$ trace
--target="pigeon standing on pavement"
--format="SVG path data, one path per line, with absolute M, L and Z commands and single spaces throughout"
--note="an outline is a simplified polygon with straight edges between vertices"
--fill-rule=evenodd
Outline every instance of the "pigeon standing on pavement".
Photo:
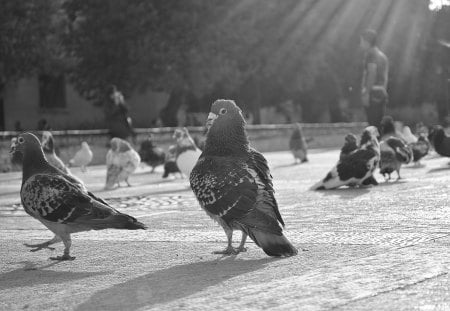
M 49 246 L 62 241 L 65 247 L 63 255 L 50 258 L 54 260 L 72 260 L 76 257 L 70 256 L 71 234 L 84 231 L 108 229 L 108 228 L 133 230 L 146 228 L 146 226 L 130 216 L 119 212 L 101 199 L 95 196 L 87 190 L 82 182 L 70 175 L 66 174 L 49 164 L 44 154 L 39 141 L 37 137 L 30 133 L 25 133 L 18 136 L 17 140 L 13 141 L 11 147 L 11 155 L 20 154 L 23 163 L 22 186 L 20 192 L 21 200 L 25 211 L 44 225 L 56 235 L 50 240 L 36 245 L 24 244 L 28 247 L 34 248 L 30 251 L 36 251 L 46 248 L 53 249 Z
M 417 142 L 418 138 L 412 133 L 410 127 L 408 126 L 404 126 L 402 130 L 402 134 L 406 143 L 408 144 Z
M 162 178 L 166 178 L 171 174 L 179 173 L 182 178 L 182 174 L 180 171 L 176 162 L 177 154 L 177 147 L 173 145 L 171 145 L 168 150 L 165 161 L 164 166 L 164 172 L 162 176 Z
M 211 218 L 219 223 L 226 233 L 228 244 L 227 249 L 215 253 L 228 255 L 246 251 L 244 247 L 247 235 L 270 256 L 292 256 L 297 254 L 297 250 L 287 239 L 283 234 L 284 223 L 278 208 L 273 189 L 272 180 L 267 161 L 262 154 L 250 147 L 244 126 L 245 122 L 241 109 L 232 100 L 217 100 L 212 105 L 206 125 L 208 130 L 205 148 L 190 176 L 191 187 L 201 206 Z M 232 246 L 233 229 L 242 231 L 242 238 L 238 249 Z
M 380 141 L 383 141 L 387 139 L 392 136 L 395 137 L 405 140 L 403 134 L 399 131 L 396 128 L 394 120 L 392 116 L 387 115 L 382 118 L 380 125 L 381 132 L 380 133 Z
M 120 182 L 125 181 L 128 186 L 131 186 L 128 180 L 129 176 L 136 170 L 139 165 L 141 160 L 139 155 L 131 146 L 128 142 L 122 139 L 116 137 L 111 139 L 111 147 L 106 156 L 107 174 L 105 189 L 111 189 L 117 184 L 120 188 Z
M 86 167 L 89 165 L 93 158 L 93 153 L 90 148 L 87 142 L 83 141 L 81 144 L 81 148 L 77 151 L 73 158 L 69 161 L 69 165 L 77 167 L 81 167 L 81 171 L 84 172 L 86 171 Z
M 45 130 L 42 134 L 42 141 L 41 143 L 43 150 L 48 162 L 55 167 L 59 169 L 63 172 L 67 174 L 71 174 L 69 170 L 60 158 L 56 155 L 55 151 L 54 142 L 54 138 L 51 132 Z
M 291 136 L 289 143 L 289 147 L 294 157 L 294 160 L 296 164 L 297 164 L 299 160 L 301 164 L 308 161 L 307 154 L 307 144 L 302 131 L 301 124 L 297 123 L 296 122 L 294 130 Z
M 142 142 L 140 147 L 139 154 L 141 158 L 141 161 L 147 164 L 152 168 L 151 172 L 155 172 L 154 171 L 156 167 L 164 164 L 166 156 L 164 150 L 154 145 L 151 133 L 148 138 Z
M 380 143 L 380 172 L 386 179 L 386 175 L 388 175 L 387 181 L 391 179 L 391 174 L 396 170 L 399 179 L 401 179 L 400 173 L 400 169 L 402 164 L 407 164 L 411 161 L 413 156 L 412 151 L 402 139 L 393 136 L 385 140 Z
M 173 136 L 176 140 L 177 144 L 177 158 L 176 163 L 179 169 L 185 176 L 189 177 L 192 170 L 201 154 L 201 152 L 188 132 L 187 128 L 183 128 L 181 129 L 176 129 Z
M 446 157 L 450 157 L 450 138 L 445 132 L 442 126 L 434 126 L 430 131 L 428 137 L 428 138 L 436 152 L 440 155 Z
M 421 133 L 418 138 L 417 142 L 412 143 L 408 144 L 408 146 L 412 151 L 413 157 L 413 161 L 416 166 L 420 166 L 420 160 L 428 154 L 430 149 L 430 143 L 427 137 L 424 133 Z
M 344 145 L 341 149 L 340 156 L 340 161 L 341 161 L 351 153 L 355 150 L 358 149 L 357 138 L 355 135 L 350 133 L 345 136 L 345 141 Z
M 377 137 L 379 134 L 377 128 L 373 126 L 368 126 L 363 132 L 360 141 L 360 146 L 355 150 L 350 153 L 337 163 L 327 175 L 320 181 L 310 188 L 312 190 L 317 190 L 334 189 L 346 185 L 353 186 L 357 185 L 362 186 L 379 184 L 373 176 L 374 171 L 377 167 L 380 159 L 380 149 Z

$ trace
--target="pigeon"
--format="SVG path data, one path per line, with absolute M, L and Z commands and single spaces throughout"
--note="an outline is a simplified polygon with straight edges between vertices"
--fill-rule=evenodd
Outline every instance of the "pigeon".
M 392 172 L 396 171 L 399 179 L 401 179 L 400 173 L 400 169 L 402 164 L 407 164 L 411 161 L 413 156 L 412 151 L 402 139 L 393 136 L 380 143 L 380 172 L 387 181 L 391 179 Z M 385 176 L 388 175 L 388 178 Z
M 46 248 L 53 249 L 49 246 L 62 241 L 65 247 L 63 255 L 50 258 L 54 260 L 72 260 L 76 258 L 70 256 L 71 234 L 84 231 L 108 229 L 108 228 L 133 230 L 140 229 L 146 229 L 145 225 L 129 215 L 121 213 L 87 190 L 83 183 L 74 177 L 63 172 L 48 163 L 38 138 L 30 133 L 23 133 L 18 136 L 16 141 L 11 143 L 11 155 L 19 154 L 23 161 L 22 184 L 20 194 L 23 207 L 28 214 L 38 220 L 45 226 L 54 233 L 54 237 L 50 240 L 43 243 L 31 245 L 25 243 L 26 247 L 34 248 L 30 251 L 37 251 Z
M 89 165 L 93 158 L 93 153 L 90 148 L 87 142 L 83 141 L 81 144 L 81 148 L 77 151 L 73 158 L 68 162 L 72 166 L 81 167 L 81 171 L 84 172 L 86 171 L 86 167 Z
M 373 126 L 368 126 L 363 132 L 360 141 L 360 146 L 355 150 L 351 152 L 340 160 L 324 178 L 310 188 L 312 190 L 317 190 L 334 189 L 343 186 L 358 186 L 377 185 L 378 183 L 373 176 L 374 171 L 377 167 L 380 159 L 380 150 L 377 138 L 379 134 L 377 128 Z
M 176 162 L 177 152 L 177 147 L 173 145 L 169 147 L 168 152 L 166 155 L 166 157 L 164 165 L 164 172 L 162 176 L 162 178 L 166 178 L 171 174 L 179 173 L 182 177 L 182 175 L 180 171 Z
M 47 160 L 49 163 L 58 169 L 67 174 L 71 174 L 69 170 L 60 158 L 56 155 L 54 145 L 54 139 L 52 133 L 48 131 L 44 131 L 42 134 L 42 140 L 41 145 Z
M 120 182 L 125 181 L 128 186 L 131 186 L 128 180 L 129 176 L 136 170 L 139 165 L 141 160 L 139 155 L 131 146 L 128 142 L 122 139 L 116 137 L 111 139 L 111 147 L 106 156 L 107 174 L 105 189 L 111 189 L 117 184 L 120 188 Z
M 422 134 L 419 135 L 417 142 L 412 143 L 408 144 L 408 146 L 412 151 L 413 157 L 413 161 L 416 166 L 420 166 L 420 160 L 428 154 L 430 149 L 430 143 L 426 135 L 422 133 Z
M 297 164 L 299 160 L 301 164 L 308 161 L 307 154 L 307 144 L 305 139 L 303 135 L 301 126 L 298 122 L 297 124 L 296 122 L 294 130 L 291 136 L 289 143 L 289 147 L 294 157 L 294 160 L 296 164 Z
M 450 157 L 450 138 L 445 132 L 443 128 L 444 127 L 437 125 L 439 126 L 434 126 L 430 131 L 428 137 L 428 138 L 436 152 L 440 155 L 446 157 Z
M 224 229 L 229 244 L 225 250 L 213 253 L 228 255 L 246 251 L 244 246 L 248 235 L 268 256 L 292 256 L 297 254 L 297 250 L 283 234 L 284 222 L 279 211 L 273 188 L 272 179 L 267 162 L 263 155 L 251 147 L 244 127 L 245 121 L 240 108 L 231 100 L 217 100 L 212 105 L 206 124 L 208 131 L 204 150 L 190 175 L 190 185 L 202 208 L 214 220 Z M 232 241 L 233 230 L 242 230 L 242 239 L 238 248 L 233 248 Z
M 404 139 L 407 144 L 414 143 L 418 141 L 418 139 L 411 131 L 410 127 L 408 126 L 404 126 L 402 130 L 402 134 Z
M 194 141 L 189 134 L 187 128 L 180 128 L 175 130 L 173 137 L 176 139 L 177 145 L 177 158 L 176 162 L 179 169 L 184 176 L 189 176 L 199 157 L 201 152 L 196 145 Z
M 151 172 L 153 173 L 155 168 L 158 166 L 163 165 L 165 162 L 166 155 L 163 149 L 158 147 L 153 144 L 152 136 L 153 135 L 149 134 L 148 138 L 142 142 L 140 147 L 139 154 L 141 158 L 142 162 L 143 162 L 147 164 L 152 168 Z
M 340 156 L 340 161 L 341 161 L 351 153 L 355 150 L 358 149 L 357 138 L 355 135 L 350 133 L 345 136 L 345 141 L 344 145 L 341 149 Z

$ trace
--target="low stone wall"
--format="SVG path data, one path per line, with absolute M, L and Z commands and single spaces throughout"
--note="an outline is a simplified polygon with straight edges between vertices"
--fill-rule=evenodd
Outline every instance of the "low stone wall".
M 54 136 L 56 145 L 58 149 L 60 157 L 66 164 L 79 148 L 82 141 L 88 142 L 94 154 L 92 165 L 104 164 L 107 151 L 107 146 L 110 138 L 107 130 L 70 130 L 66 131 L 56 131 L 52 132 Z M 304 136 L 309 140 L 308 144 L 310 148 L 338 148 L 343 144 L 344 136 L 348 133 L 360 134 L 367 123 L 360 123 L 307 124 L 302 124 Z M 293 130 L 293 124 L 279 124 L 277 125 L 249 125 L 247 129 L 250 140 L 253 146 L 258 150 L 263 152 L 288 150 L 289 139 Z M 150 132 L 153 136 L 155 144 L 167 150 L 170 145 L 174 144 L 174 140 L 172 136 L 175 128 L 151 128 L 149 129 L 136 129 L 137 135 L 136 146 L 137 150 L 142 142 Z M 16 169 L 11 166 L 9 158 L 10 139 L 18 134 L 15 132 L 0 132 L 0 172 L 5 172 Z M 189 129 L 191 136 L 203 136 L 203 127 L 190 127 Z M 41 132 L 34 133 L 40 138 Z

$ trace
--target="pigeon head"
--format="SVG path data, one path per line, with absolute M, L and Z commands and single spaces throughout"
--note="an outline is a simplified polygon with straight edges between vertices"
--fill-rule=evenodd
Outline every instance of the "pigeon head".
M 242 153 L 248 152 L 249 144 L 245 129 L 245 121 L 241 110 L 234 101 L 230 100 L 219 99 L 212 104 L 211 109 L 206 122 L 207 132 L 207 137 L 204 150 L 207 154 L 226 155 Z
M 85 149 L 89 149 L 89 146 L 87 142 L 85 141 L 84 140 L 81 144 L 81 148 Z
M 125 152 L 131 150 L 131 147 L 128 142 L 116 137 L 115 137 L 110 140 L 111 149 L 115 152 Z
M 374 126 L 369 126 L 365 128 L 362 134 L 360 142 L 360 147 L 362 147 L 365 145 L 378 145 L 378 141 L 377 137 L 379 136 L 379 132 L 377 128 Z
M 20 158 L 23 165 L 23 171 L 24 177 L 23 181 L 25 181 L 25 177 L 29 177 L 33 173 L 41 170 L 45 168 L 48 164 L 42 149 L 41 144 L 38 138 L 31 133 L 27 132 L 21 134 L 17 136 L 17 138 L 12 140 L 10 153 L 13 159 L 17 159 Z
M 53 135 L 48 131 L 44 131 L 42 134 L 42 142 L 41 144 L 44 151 L 45 152 L 54 152 L 54 144 Z
M 394 120 L 392 117 L 392 116 L 387 115 L 383 117 L 380 124 L 381 134 L 383 135 L 391 133 L 395 133 L 395 127 Z
M 350 133 L 345 136 L 345 143 L 347 144 L 356 145 L 357 143 L 357 137 L 353 134 Z

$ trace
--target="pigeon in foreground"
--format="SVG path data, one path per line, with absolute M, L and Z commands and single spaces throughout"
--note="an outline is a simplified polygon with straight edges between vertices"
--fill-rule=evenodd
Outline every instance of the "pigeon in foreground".
M 46 242 L 34 245 L 24 244 L 28 247 L 34 248 L 30 251 L 36 251 L 46 248 L 53 249 L 48 246 L 62 241 L 65 247 L 63 255 L 50 258 L 54 260 L 72 260 L 76 257 L 70 256 L 71 238 L 71 233 L 93 230 L 100 230 L 109 228 L 134 230 L 139 229 L 146 229 L 146 226 L 130 216 L 119 212 L 101 199 L 95 196 L 87 190 L 82 182 L 70 175 L 64 173 L 49 164 L 44 154 L 39 141 L 37 137 L 30 133 L 25 133 L 18 136 L 16 141 L 12 142 L 11 149 L 12 155 L 19 154 L 22 159 L 23 165 L 22 186 L 20 192 L 22 204 L 27 213 L 38 220 L 55 234 L 54 238 Z
M 52 133 L 48 131 L 44 131 L 42 134 L 42 140 L 41 144 L 45 155 L 48 162 L 55 167 L 59 169 L 63 172 L 67 174 L 71 174 L 69 170 L 60 158 L 56 155 L 54 145 L 54 139 Z
M 450 138 L 445 132 L 442 126 L 434 126 L 429 133 L 428 138 L 431 143 L 433 147 L 439 155 L 446 157 L 450 157 Z
M 345 141 L 344 145 L 341 149 L 340 156 L 340 161 L 341 161 L 351 153 L 355 150 L 358 149 L 357 138 L 355 135 L 350 133 L 345 136 Z
M 297 250 L 287 239 L 283 234 L 284 223 L 278 208 L 273 189 L 272 180 L 267 161 L 262 154 L 250 147 L 244 126 L 245 122 L 241 109 L 232 100 L 218 100 L 212 104 L 206 125 L 208 130 L 205 148 L 190 176 L 191 187 L 201 206 L 211 218 L 219 223 L 225 231 L 228 241 L 227 249 L 214 253 L 230 255 L 245 251 L 244 246 L 248 235 L 268 256 L 292 256 L 297 254 Z M 238 248 L 234 248 L 232 244 L 233 229 L 242 231 L 242 239 Z
M 380 158 L 380 150 L 378 140 L 377 141 L 378 132 L 377 128 L 373 126 L 368 126 L 363 132 L 360 141 L 360 146 L 355 150 L 350 153 L 337 163 L 326 176 L 326 177 L 311 187 L 310 190 L 317 190 L 334 189 L 343 186 L 357 186 L 377 185 L 378 183 L 373 176 L 373 172 L 377 168 Z
M 418 138 L 417 142 L 412 143 L 408 144 L 408 147 L 412 150 L 413 156 L 413 161 L 416 166 L 420 166 L 420 160 L 428 154 L 430 149 L 430 143 L 426 135 L 422 133 L 421 133 Z
M 156 167 L 164 164 L 166 156 L 164 150 L 154 145 L 151 134 L 149 134 L 148 138 L 142 142 L 140 147 L 139 154 L 141 158 L 141 161 L 147 164 L 152 168 L 151 172 L 153 172 Z
M 401 179 L 400 173 L 400 169 L 402 164 L 407 164 L 411 161 L 413 156 L 412 151 L 402 139 L 395 137 L 391 137 L 380 143 L 380 172 L 386 180 L 391 180 L 391 174 L 396 170 L 399 179 Z M 388 175 L 388 178 L 385 176 Z
M 294 130 L 291 136 L 289 143 L 289 147 L 294 157 L 295 163 L 299 163 L 297 162 L 303 163 L 308 161 L 307 154 L 307 143 L 302 132 L 302 129 L 300 124 L 296 122 Z
M 176 140 L 177 144 L 177 158 L 176 162 L 179 169 L 185 176 L 189 177 L 191 172 L 197 161 L 200 156 L 201 152 L 188 132 L 187 128 L 180 129 L 176 129 L 173 136 Z
M 69 165 L 77 167 L 81 167 L 81 171 L 84 172 L 86 171 L 86 167 L 89 165 L 93 158 L 93 153 L 90 148 L 87 142 L 83 141 L 81 144 L 81 148 L 77 151 L 73 158 L 69 161 Z
M 122 139 L 116 137 L 111 139 L 111 147 L 106 156 L 107 174 L 105 189 L 111 189 L 117 184 L 120 188 L 120 182 L 125 181 L 128 186 L 131 186 L 128 180 L 129 176 L 136 170 L 139 165 L 141 160 L 139 155 L 131 146 L 128 142 Z

